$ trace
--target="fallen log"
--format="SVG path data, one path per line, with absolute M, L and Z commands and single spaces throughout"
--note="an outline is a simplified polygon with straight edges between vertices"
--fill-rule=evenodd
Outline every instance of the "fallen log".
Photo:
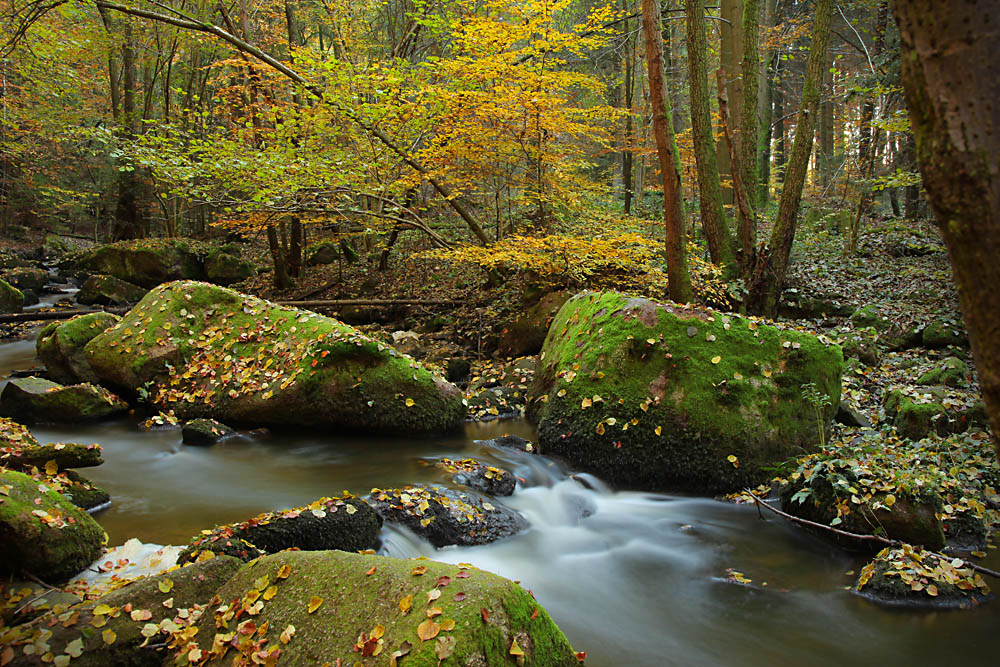
M 70 309 L 72 310 L 53 311 L 45 312 L 37 311 L 0 315 L 0 324 L 37 321 L 68 319 L 77 315 L 104 311 L 92 309 L 83 310 L 81 309 Z
M 386 306 L 409 305 L 460 305 L 467 302 L 456 300 L 419 299 L 346 299 L 344 300 L 280 300 L 275 302 L 281 305 L 308 308 L 326 307 L 331 308 L 350 306 Z

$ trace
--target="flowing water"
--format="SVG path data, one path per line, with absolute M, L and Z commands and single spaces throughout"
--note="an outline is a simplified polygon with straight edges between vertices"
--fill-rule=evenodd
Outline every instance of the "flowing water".
M 363 495 L 372 487 L 444 480 L 429 462 L 439 457 L 475 457 L 512 470 L 526 481 L 505 503 L 523 513 L 531 527 L 517 536 L 487 546 L 437 549 L 407 531 L 385 527 L 382 552 L 397 557 L 423 556 L 449 562 L 465 562 L 519 581 L 536 596 L 591 665 L 859 665 L 993 663 L 1000 648 L 1000 601 L 974 611 L 914 612 L 881 609 L 845 591 L 862 562 L 769 516 L 762 520 L 754 508 L 700 498 L 612 490 L 590 475 L 572 475 L 560 464 L 542 457 L 493 448 L 473 442 L 510 433 L 532 438 L 532 426 L 521 421 L 467 425 L 463 434 L 427 441 L 339 434 L 335 432 L 284 432 L 230 440 L 210 448 L 183 447 L 179 430 L 143 432 L 132 419 L 90 426 L 31 428 L 40 441 L 100 442 L 107 463 L 83 472 L 111 493 L 113 506 L 97 515 L 115 546 L 131 537 L 162 544 L 182 544 L 203 528 L 246 518 L 266 510 L 299 505 L 346 489 Z M 33 340 L 0 345 L 0 374 L 36 365 Z M 727 580 L 729 568 L 753 581 L 745 586 Z

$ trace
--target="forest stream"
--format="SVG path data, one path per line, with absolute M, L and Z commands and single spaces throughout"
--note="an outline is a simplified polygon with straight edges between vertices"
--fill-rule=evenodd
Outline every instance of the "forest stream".
M 40 442 L 100 442 L 106 463 L 87 474 L 113 496 L 113 506 L 95 515 L 116 546 L 133 537 L 158 544 L 183 544 L 199 530 L 273 509 L 297 506 L 346 489 L 361 495 L 373 487 L 442 480 L 430 462 L 440 457 L 472 457 L 511 469 L 523 482 L 505 503 L 524 514 L 531 527 L 513 537 L 484 546 L 437 549 L 409 532 L 386 524 L 380 553 L 402 558 L 421 556 L 452 563 L 468 563 L 521 582 L 542 603 L 590 665 L 883 665 L 896 663 L 902 655 L 919 656 L 915 664 L 988 664 L 994 657 L 1000 609 L 995 603 L 973 611 L 919 612 L 882 609 L 846 591 L 863 562 L 768 515 L 763 521 L 755 508 L 708 499 L 612 490 L 591 475 L 575 474 L 545 457 L 494 448 L 476 442 L 511 432 L 531 439 L 534 428 L 524 420 L 468 424 L 461 435 L 429 440 L 280 432 L 230 440 L 210 448 L 183 447 L 179 429 L 143 432 L 129 419 L 94 426 L 31 428 Z M 35 365 L 33 339 L 0 345 L 0 374 Z M 996 568 L 995 551 L 986 564 Z

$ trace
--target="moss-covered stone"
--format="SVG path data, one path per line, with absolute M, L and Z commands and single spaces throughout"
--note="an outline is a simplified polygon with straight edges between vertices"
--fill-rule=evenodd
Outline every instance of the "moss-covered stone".
M 305 311 L 283 307 L 221 287 L 188 281 L 166 284 L 153 290 L 113 328 L 93 339 L 85 348 L 87 359 L 101 381 L 133 393 L 148 383 L 153 383 L 152 401 L 162 410 L 174 410 L 179 419 L 212 418 L 231 424 L 272 425 L 276 424 L 333 425 L 372 432 L 418 434 L 435 433 L 457 429 L 466 413 L 459 390 L 414 360 L 336 320 Z
M 388 665 L 394 653 L 403 657 L 399 664 L 415 666 L 501 665 L 516 664 L 514 653 L 523 652 L 524 664 L 551 667 L 567 667 L 579 664 L 567 640 L 543 608 L 521 587 L 491 573 L 430 561 L 413 561 L 340 552 L 288 552 L 270 556 L 241 570 L 217 594 L 223 606 L 217 606 L 199 622 L 199 632 L 192 638 L 207 653 L 229 633 L 238 638 L 239 648 L 211 654 L 206 665 L 231 664 L 236 653 L 281 650 L 281 661 L 290 664 L 352 663 L 364 659 L 366 664 Z M 245 635 L 247 618 L 234 616 L 239 604 L 253 599 L 263 603 L 252 621 L 258 630 L 266 622 L 268 631 Z M 276 586 L 275 596 L 265 601 L 260 593 L 270 585 Z M 291 625 L 295 634 L 284 644 L 279 637 Z M 404 615 L 399 604 L 405 599 L 412 605 Z M 442 611 L 429 619 L 427 612 L 432 606 Z M 435 591 L 441 595 L 431 603 L 426 593 Z M 423 627 L 426 640 L 422 640 L 417 627 Z M 187 652 L 186 644 L 177 650 Z
M 177 560 L 182 563 L 194 560 L 204 551 L 227 554 L 249 560 L 262 554 L 278 552 L 287 549 L 360 551 L 377 547 L 377 536 L 383 521 L 370 506 L 354 496 L 321 498 L 304 507 L 265 513 L 241 523 L 218 526 L 195 537 Z
M 222 423 L 209 419 L 197 419 L 186 422 L 182 427 L 182 437 L 184 444 L 195 446 L 209 446 L 234 435 L 236 431 Z
M 32 267 L 18 267 L 4 271 L 0 276 L 4 281 L 21 290 L 30 289 L 37 293 L 49 282 L 49 273 L 43 269 Z
M 56 443 L 40 445 L 25 427 L 8 418 L 0 418 L 0 466 L 18 469 L 28 469 L 32 467 L 44 468 L 49 461 L 54 461 L 59 469 L 99 466 L 103 461 L 101 457 L 101 447 L 96 444 L 85 445 L 69 443 Z
M 84 282 L 76 296 L 77 302 L 87 305 L 128 305 L 137 303 L 147 293 L 147 289 L 112 276 L 100 274 L 93 274 Z
M 950 346 L 965 347 L 970 346 L 967 337 L 959 324 L 952 321 L 938 320 L 930 323 L 923 329 L 922 338 L 923 346 L 929 349 L 938 349 Z
M 555 291 L 546 294 L 530 305 L 512 322 L 506 325 L 500 333 L 499 354 L 508 357 L 518 357 L 538 354 L 544 343 L 550 324 L 558 311 L 571 295 L 568 291 Z
M 457 483 L 493 496 L 511 496 L 516 488 L 516 479 L 510 471 L 483 463 L 473 459 L 454 460 L 445 458 L 437 462 L 437 465 L 451 475 L 451 480 Z
M 336 262 L 340 257 L 340 252 L 339 245 L 336 241 L 326 240 L 311 244 L 305 249 L 305 258 L 308 266 L 315 266 L 329 264 Z
M 993 598 L 989 587 L 982 577 L 958 559 L 958 563 L 906 544 L 898 548 L 887 548 L 881 551 L 874 560 L 863 568 L 854 589 L 859 595 L 883 606 L 913 608 L 940 609 L 973 608 Z
M 923 385 L 943 385 L 951 387 L 963 387 L 967 385 L 967 378 L 970 372 L 964 361 L 955 357 L 948 357 L 918 378 L 917 383 Z
M 130 408 L 127 404 L 105 388 L 85 383 L 65 386 L 40 377 L 12 378 L 0 394 L 0 413 L 26 423 L 78 423 L 104 420 L 125 413 Z
M 819 445 L 819 424 L 826 428 L 839 402 L 843 358 L 840 348 L 798 331 L 784 330 L 758 321 L 698 308 L 667 304 L 606 293 L 583 293 L 566 302 L 551 326 L 536 373 L 531 412 L 538 419 L 542 452 L 560 455 L 616 483 L 632 487 L 720 492 L 739 488 L 762 477 L 763 467 Z M 805 400 L 804 388 L 810 384 L 827 404 L 816 408 Z
M 875 329 L 878 333 L 885 333 L 891 328 L 892 324 L 891 320 L 882 314 L 875 304 L 869 304 L 857 309 L 851 316 L 851 320 L 855 327 L 860 328 L 870 327 Z
M 204 267 L 206 278 L 210 283 L 226 286 L 234 284 L 256 275 L 257 271 L 253 263 L 242 259 L 239 255 L 230 251 L 229 246 L 211 250 L 205 258 Z
M 0 280 L 0 313 L 15 313 L 20 312 L 24 304 L 24 296 L 22 292 L 5 281 Z
M 124 241 L 83 251 L 70 258 L 76 268 L 96 273 L 110 275 L 146 288 L 152 288 L 164 282 L 181 279 L 205 279 L 203 259 L 210 249 L 209 245 L 186 239 L 145 239 L 136 241 Z
M 44 581 L 51 582 L 64 580 L 81 571 L 101 554 L 105 533 L 92 518 L 61 495 L 23 473 L 0 469 L 0 525 L 0 572 L 7 573 L 27 572 Z
M 216 591 L 239 570 L 243 563 L 235 558 L 219 557 L 151 577 L 141 578 L 100 598 L 73 605 L 64 611 L 60 608 L 27 624 L 8 630 L 0 639 L 0 643 L 14 648 L 15 658 L 10 667 L 52 665 L 52 658 L 43 661 L 42 656 L 50 651 L 55 656 L 80 653 L 70 663 L 75 667 L 158 667 L 166 662 L 164 643 L 171 631 L 180 632 L 202 616 L 201 608 L 210 603 Z M 24 649 L 31 646 L 46 648 L 25 656 Z M 166 628 L 162 634 L 156 626 Z
M 895 415 L 894 422 L 899 436 L 913 440 L 918 440 L 925 437 L 933 432 L 947 433 L 947 421 L 946 411 L 943 405 L 931 402 L 921 403 L 903 399 Z
M 857 359 L 868 366 L 874 366 L 878 364 L 880 359 L 880 352 L 878 346 L 879 335 L 874 327 L 863 327 L 844 332 L 840 344 L 842 346 L 844 357 Z
M 108 506 L 112 500 L 109 493 L 72 469 L 65 472 L 69 483 L 63 485 L 58 491 L 79 508 L 89 512 Z
M 71 384 L 79 382 L 97 382 L 98 378 L 91 368 L 83 351 L 86 344 L 95 337 L 119 321 L 119 317 L 109 313 L 89 313 L 61 322 L 53 322 L 47 325 L 40 331 L 36 340 L 36 353 L 47 369 L 52 380 L 65 384 Z

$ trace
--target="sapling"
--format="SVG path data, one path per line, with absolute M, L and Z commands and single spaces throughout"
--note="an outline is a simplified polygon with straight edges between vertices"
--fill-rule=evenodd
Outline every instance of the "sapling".
M 831 405 L 831 400 L 829 396 L 820 390 L 814 382 L 802 384 L 801 387 L 805 400 L 814 407 L 821 446 L 824 450 L 826 446 L 824 423 L 824 408 Z

